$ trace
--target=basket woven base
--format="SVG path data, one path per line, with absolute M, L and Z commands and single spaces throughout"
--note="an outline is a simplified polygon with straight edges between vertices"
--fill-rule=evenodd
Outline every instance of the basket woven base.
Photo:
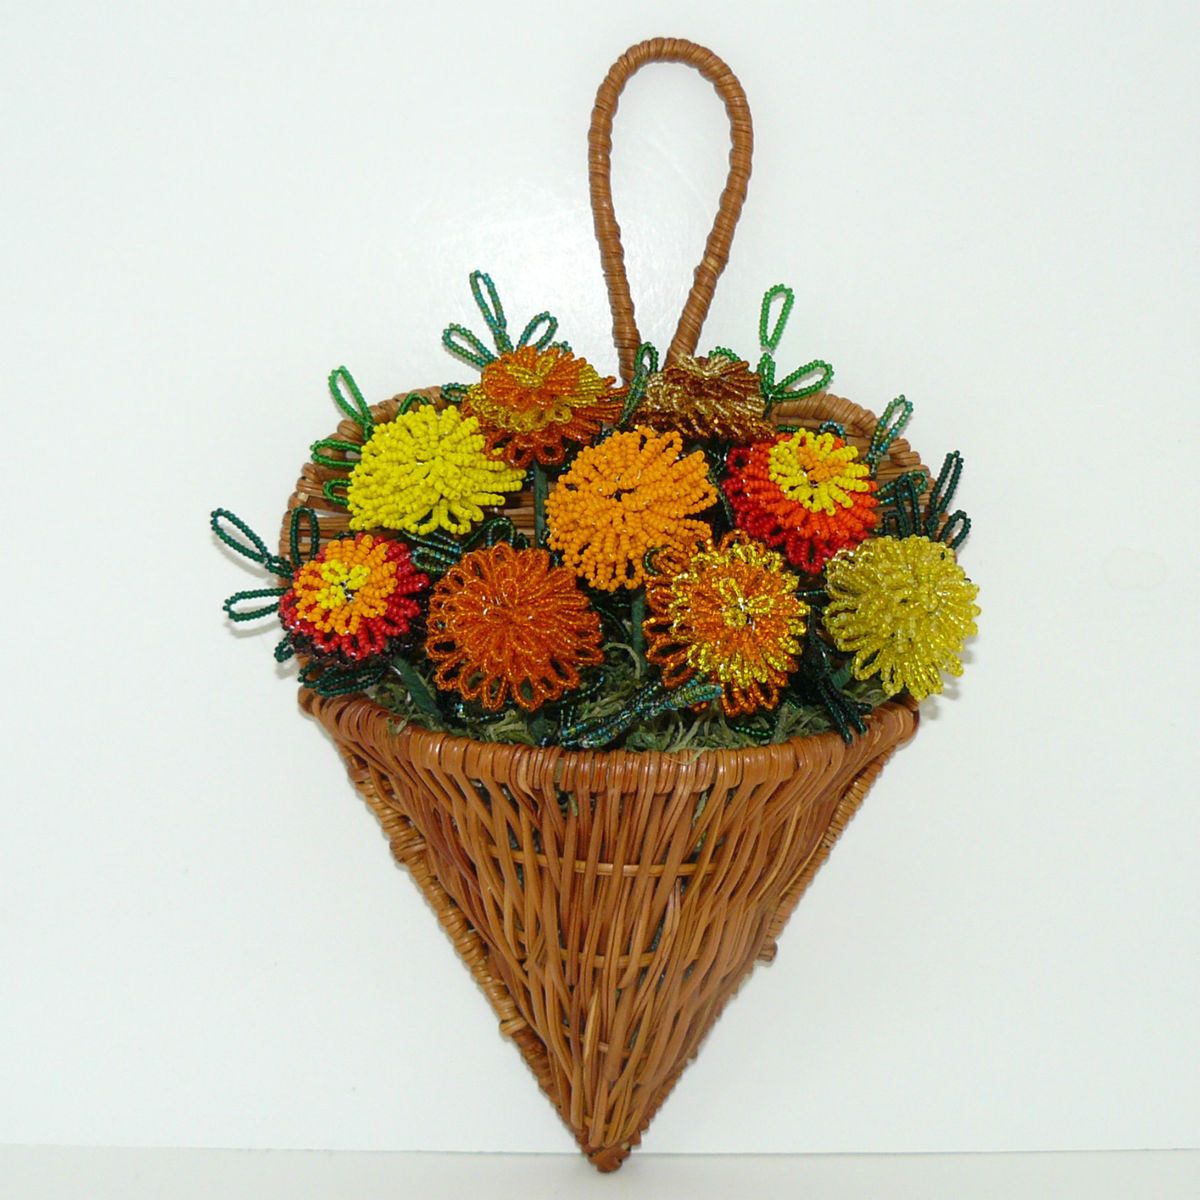
M 305 690 L 300 703 L 327 728 L 348 764 L 351 779 L 379 818 L 397 860 L 409 869 L 526 1061 L 588 1158 L 601 1171 L 615 1170 L 634 1147 L 726 1003 L 758 961 L 771 961 L 782 926 L 893 750 L 916 732 L 916 707 L 890 702 L 871 715 L 868 732 L 848 747 L 832 732 L 750 751 L 707 751 L 699 755 L 614 752 L 592 753 L 487 744 L 412 729 L 391 734 L 386 712 L 360 696 L 324 700 Z

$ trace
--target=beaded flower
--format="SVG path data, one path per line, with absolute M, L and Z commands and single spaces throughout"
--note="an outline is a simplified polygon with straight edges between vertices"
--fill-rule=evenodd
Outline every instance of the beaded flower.
M 417 404 L 386 423 L 375 425 L 351 473 L 346 494 L 351 529 L 388 528 L 422 536 L 439 528 L 459 535 L 484 518 L 483 506 L 503 504 L 504 494 L 521 488 L 524 473 L 486 454 L 484 437 L 475 418 L 464 417 L 455 405 L 439 410 L 429 404 Z
M 579 686 L 581 669 L 602 662 L 600 621 L 570 571 L 554 565 L 545 549 L 515 549 L 504 541 L 470 552 L 437 583 L 431 594 L 427 624 L 426 652 L 436 667 L 435 682 L 442 690 L 452 690 L 494 712 L 510 700 L 529 712 Z
M 513 467 L 527 469 L 534 460 L 545 466 L 563 463 L 568 442 L 583 445 L 592 442 L 605 424 L 615 422 L 622 412 L 623 400 L 613 389 L 613 377 L 602 378 L 591 364 L 562 347 L 523 345 L 485 364 L 480 381 L 468 389 L 462 406 L 465 414 L 478 418 L 489 452 L 497 454 Z
M 580 451 L 568 471 L 561 476 L 545 502 L 550 546 L 562 552 L 565 565 L 603 592 L 637 588 L 645 577 L 644 559 L 648 550 L 690 549 L 710 536 L 708 523 L 690 518 L 710 507 L 718 495 L 709 480 L 706 456 L 699 450 L 683 457 L 681 436 L 676 432 L 658 433 L 643 427 L 615 433 L 600 443 Z
M 813 575 L 839 550 L 859 544 L 878 523 L 876 489 L 868 464 L 858 461 L 858 450 L 833 433 L 802 429 L 731 451 L 728 458 L 728 473 L 722 485 L 735 514 L 737 526 L 773 547 L 781 547 L 790 563 Z
M 677 429 L 688 442 L 710 439 L 734 443 L 743 443 L 771 437 L 773 428 L 765 415 L 765 403 L 758 378 L 746 362 L 715 354 L 704 360 L 682 354 L 672 365 L 648 377 L 643 397 L 636 411 L 638 421 L 657 429 Z
M 735 532 L 727 535 L 715 546 L 710 542 L 692 552 L 673 551 L 655 556 L 654 564 L 662 573 L 647 581 L 646 598 L 649 615 L 643 624 L 647 661 L 659 665 L 665 686 L 674 689 L 697 677 L 722 685 L 721 707 L 729 717 L 775 707 L 790 673 L 797 669 L 806 627 L 807 603 L 797 595 L 798 578 L 785 568 L 783 556 Z
M 961 651 L 967 637 L 976 633 L 978 587 L 967 578 L 949 546 L 920 535 L 903 538 L 879 537 L 864 543 L 852 552 L 841 551 L 826 568 L 826 588 L 831 601 L 825 609 L 824 624 L 839 650 L 854 654 L 852 667 L 855 678 L 864 679 L 877 674 L 887 695 L 906 689 L 917 701 L 943 690 L 941 671 L 956 676 L 962 675 Z
M 298 651 L 356 662 L 386 653 L 396 640 L 407 634 L 421 607 L 412 597 L 428 588 L 429 577 L 415 569 L 407 544 L 366 533 L 332 540 L 293 573 L 291 585 L 278 602 L 280 619 Z

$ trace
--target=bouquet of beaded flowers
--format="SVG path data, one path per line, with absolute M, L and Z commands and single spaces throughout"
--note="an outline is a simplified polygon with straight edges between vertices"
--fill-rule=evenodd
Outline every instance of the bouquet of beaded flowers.
M 960 674 L 962 644 L 975 631 L 976 593 L 954 554 L 971 526 L 964 511 L 950 511 L 963 461 L 951 452 L 934 482 L 918 467 L 879 482 L 879 467 L 913 412 L 904 396 L 889 403 L 861 450 L 836 419 L 810 427 L 770 421 L 774 406 L 825 391 L 833 369 L 817 359 L 779 377 L 775 356 L 795 300 L 791 288 L 773 286 L 762 300 L 757 367 L 723 346 L 700 358 L 682 354 L 663 369 L 654 346 L 641 345 L 632 382 L 621 388 L 556 338 L 558 323 L 548 312 L 533 317 L 514 342 L 493 281 L 477 271 L 470 284 L 496 350 L 463 325 L 448 326 L 443 343 L 482 372 L 478 381 L 405 396 L 388 419 L 377 420 L 345 367 L 329 376 L 333 398 L 354 426 L 353 435 L 316 442 L 312 460 L 339 473 L 322 484 L 323 500 L 345 510 L 348 530 L 322 543 L 316 511 L 301 505 L 289 517 L 290 555 L 282 560 L 228 510 L 213 512 L 213 529 L 224 542 L 287 580 L 276 588 L 237 592 L 224 603 L 233 621 L 277 615 L 284 629 L 275 657 L 303 656 L 302 682 L 322 696 L 367 692 L 405 723 L 483 740 L 583 748 L 696 749 L 758 745 L 832 727 L 846 740 L 867 729 L 863 718 L 882 701 L 904 691 L 916 701 L 943 689 L 942 673 Z M 515 494 L 533 517 L 528 533 L 504 507 Z
M 750 114 L 738 80 L 712 52 L 681 40 L 655 39 L 628 50 L 599 88 L 589 139 L 592 203 L 612 307 L 621 383 L 574 353 L 547 311 L 512 329 L 491 278 L 478 271 L 469 278 L 487 335 L 451 323 L 442 341 L 479 376 L 369 405 L 344 367 L 328 380 L 342 424 L 314 445 L 289 504 L 277 551 L 226 509 L 211 514 L 216 537 L 276 578 L 225 600 L 232 621 L 278 620 L 277 660 L 299 659 L 302 704 L 333 736 L 354 780 L 545 1091 L 592 1162 L 610 1171 L 626 1156 L 754 962 L 770 960 L 785 921 L 892 751 L 916 732 L 918 702 L 960 673 L 963 644 L 975 631 L 976 591 L 955 558 L 971 522 L 953 503 L 963 463 L 955 452 L 930 472 L 902 438 L 913 407 L 899 396 L 878 416 L 827 391 L 833 369 L 816 358 L 788 371 L 777 363 L 796 295 L 781 285 L 764 295 L 753 356 L 719 346 L 698 357 L 698 338 L 745 194 L 750 162 Z M 734 136 L 729 182 L 675 337 L 664 356 L 638 336 L 611 202 L 609 152 L 616 99 L 631 73 L 654 60 L 693 64 L 723 96 Z

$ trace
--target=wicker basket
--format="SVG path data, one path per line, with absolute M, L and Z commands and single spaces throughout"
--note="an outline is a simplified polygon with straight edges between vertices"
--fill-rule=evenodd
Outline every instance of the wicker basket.
M 395 734 L 387 711 L 361 695 L 326 699 L 303 689 L 300 704 L 324 725 L 346 760 L 352 782 L 378 816 L 397 860 L 409 869 L 520 1051 L 589 1159 L 603 1172 L 617 1168 L 635 1145 L 724 1006 L 757 962 L 770 962 L 787 918 L 891 754 L 917 730 L 915 704 L 886 702 L 868 718 L 868 731 L 848 746 L 833 732 L 760 748 L 679 753 L 583 751 L 483 743 L 409 727 Z M 744 94 L 728 67 L 708 51 L 684 41 L 657 39 L 634 47 L 616 63 L 599 91 L 589 139 L 593 209 L 614 316 L 614 338 L 626 381 L 639 343 L 608 186 L 610 133 L 617 97 L 628 77 L 647 61 L 679 61 L 698 67 L 724 98 L 734 134 L 730 176 L 709 242 L 667 359 L 694 352 L 718 275 L 724 266 L 749 175 L 750 125 Z M 875 415 L 839 397 L 822 393 L 774 409 L 774 420 L 814 428 L 827 419 L 843 423 L 849 440 L 864 448 L 876 423 Z M 348 515 L 323 499 L 322 484 L 349 471 L 307 462 L 287 510 L 306 505 L 318 511 L 323 540 L 345 531 Z M 922 465 L 905 442 L 897 438 L 878 474 L 882 482 Z M 502 509 L 526 532 L 533 528 L 528 497 Z M 376 422 L 394 417 L 401 396 L 373 407 Z M 334 436 L 360 443 L 361 427 L 345 420 Z

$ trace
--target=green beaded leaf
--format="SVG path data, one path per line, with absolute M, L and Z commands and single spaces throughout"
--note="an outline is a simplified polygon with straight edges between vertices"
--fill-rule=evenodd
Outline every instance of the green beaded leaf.
M 234 593 L 223 602 L 223 610 L 231 621 L 238 623 L 254 620 L 278 613 L 279 600 L 289 589 L 285 587 L 272 588 L 245 590 Z M 259 601 L 270 598 L 270 604 L 259 605 L 251 609 L 239 607 L 249 602 Z
M 547 310 L 534 316 L 526 325 L 518 340 L 518 346 L 523 347 L 531 344 L 539 351 L 545 350 L 550 344 L 558 328 L 559 322 Z M 546 327 L 539 332 L 541 326 Z
M 361 692 L 378 683 L 384 676 L 386 668 L 382 662 L 352 667 L 337 666 L 315 660 L 305 665 L 299 673 L 299 683 L 323 697 L 333 697 Z
M 872 434 L 864 459 L 874 474 L 879 464 L 895 440 L 906 428 L 913 413 L 913 405 L 901 394 L 889 403 L 880 417 Z
M 349 468 L 355 466 L 358 458 L 347 458 L 348 455 L 359 455 L 362 448 L 360 444 L 337 438 L 325 438 L 313 443 L 311 447 L 311 459 L 317 464 L 337 469 Z M 336 455 L 330 455 L 325 451 L 335 451 Z
M 322 493 L 327 501 L 342 508 L 348 508 L 347 494 L 350 483 L 348 478 L 336 478 L 325 481 L 322 487 Z
M 507 323 L 502 304 L 492 279 L 487 273 L 477 270 L 470 275 L 470 287 L 474 298 L 494 339 L 497 348 L 502 354 L 513 351 L 513 344 L 507 332 Z
M 649 378 L 659 370 L 659 355 L 657 349 L 650 343 L 641 343 L 634 358 L 633 376 L 627 392 L 622 411 L 617 422 L 617 428 L 625 429 L 643 399 Z
M 277 662 L 282 663 L 287 661 L 294 657 L 295 653 L 295 649 L 292 642 L 292 635 L 289 631 L 274 647 L 273 656 Z
M 715 357 L 724 358 L 732 362 L 737 362 L 741 361 L 740 357 L 733 350 L 728 347 L 722 346 L 714 346 L 708 353 L 707 358 L 711 359 Z
M 458 357 L 482 370 L 490 363 L 496 361 L 496 357 L 472 331 L 459 324 L 450 324 L 443 332 L 442 341 L 445 348 Z
M 457 383 L 448 383 L 441 386 L 440 391 L 442 400 L 449 404 L 459 404 L 465 399 L 469 390 L 468 385 Z
M 772 287 L 764 294 L 760 310 L 759 333 L 760 347 L 765 351 L 774 351 L 778 346 L 794 305 L 795 297 L 793 289 L 781 284 Z M 770 325 L 772 308 L 779 298 L 783 301 L 780 312 L 773 326 Z
M 433 403 L 432 398 L 424 394 L 416 392 L 412 392 L 407 395 L 399 405 L 397 415 L 404 415 L 410 411 L 415 407 L 423 405 L 428 405 Z
M 298 570 L 304 563 L 316 557 L 320 549 L 320 528 L 317 513 L 306 505 L 293 510 L 289 522 L 289 549 L 293 568 Z
M 826 390 L 833 377 L 833 366 L 824 360 L 812 360 L 793 371 L 776 383 L 772 383 L 771 396 L 772 403 L 778 403 L 785 400 L 796 400 Z M 815 374 L 817 378 L 809 383 L 799 387 L 799 382 Z
M 328 379 L 330 393 L 337 407 L 362 429 L 364 440 L 370 436 L 374 423 L 369 407 L 355 381 L 346 367 L 342 366 L 331 372 Z
M 264 541 L 244 522 L 229 510 L 219 508 L 210 513 L 210 522 L 212 530 L 221 541 L 235 552 L 259 564 L 265 563 L 270 554 Z M 238 537 L 223 526 L 227 523 L 242 536 Z

